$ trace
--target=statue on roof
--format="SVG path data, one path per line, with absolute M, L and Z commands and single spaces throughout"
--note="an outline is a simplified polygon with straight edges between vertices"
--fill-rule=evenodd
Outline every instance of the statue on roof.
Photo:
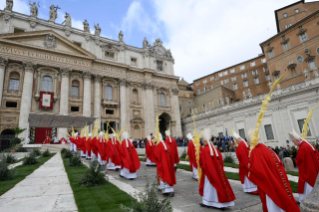
M 58 14 L 56 9 L 59 8 L 54 6 L 55 5 L 51 5 L 50 8 L 50 17 L 49 21 L 51 22 L 55 22 L 56 18 L 57 20 Z
M 149 46 L 149 44 L 146 38 L 146 36 L 143 41 L 143 49 L 147 49 Z
M 124 43 L 123 39 L 124 37 L 123 33 L 124 32 L 120 31 L 118 37 L 120 43 Z
M 64 16 L 66 20 L 65 21 L 65 26 L 70 27 L 71 27 L 72 23 L 72 20 L 69 13 L 65 13 L 67 14 Z
M 88 23 L 86 19 L 85 19 L 84 23 L 83 21 L 84 32 L 90 33 L 89 23 Z
M 38 8 L 36 4 L 36 2 L 32 2 L 34 3 L 32 5 L 30 0 L 29 2 L 30 7 L 31 5 L 30 9 L 31 17 L 37 18 L 38 14 Z
M 12 11 L 13 7 L 13 0 L 6 0 L 6 8 L 4 9 L 11 11 Z
M 95 36 L 100 36 L 101 30 L 100 25 L 99 27 L 99 23 L 96 24 L 98 25 L 94 25 L 95 29 Z

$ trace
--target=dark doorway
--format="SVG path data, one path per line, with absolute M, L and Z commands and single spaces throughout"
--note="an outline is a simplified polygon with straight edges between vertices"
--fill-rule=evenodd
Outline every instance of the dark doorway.
M 0 152 L 10 147 L 10 141 L 14 136 L 15 138 L 15 136 L 14 132 L 10 129 L 5 129 L 7 130 L 3 130 L 0 136 Z
M 159 124 L 160 132 L 162 135 L 164 140 L 165 136 L 166 138 L 165 133 L 165 132 L 168 128 L 169 130 L 171 118 L 169 114 L 165 113 L 164 113 L 160 115 L 159 118 Z
M 113 132 L 110 127 L 112 127 L 116 132 L 116 122 L 110 122 L 109 125 L 110 126 L 108 130 L 108 133 L 110 134 L 114 133 Z M 104 123 L 103 127 L 103 131 L 106 131 L 107 127 L 107 123 Z

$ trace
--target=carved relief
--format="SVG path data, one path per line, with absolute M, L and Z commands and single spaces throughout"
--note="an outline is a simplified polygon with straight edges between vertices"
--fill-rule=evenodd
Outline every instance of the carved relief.
M 7 58 L 0 57 L 0 67 L 5 68 L 7 66 L 8 60 Z
M 88 71 L 84 71 L 86 72 L 83 72 L 83 78 L 86 79 L 91 79 L 92 77 L 92 73 Z
M 44 40 L 44 46 L 47 48 L 51 49 L 55 49 L 57 45 L 57 43 L 54 35 L 52 34 L 48 34 Z
M 62 77 L 65 76 L 65 77 L 69 77 L 71 72 L 72 72 L 72 70 L 68 68 L 62 67 L 60 67 L 60 72 Z
M 37 66 L 37 64 L 30 62 L 23 62 L 23 65 L 26 72 L 34 73 L 35 70 Z

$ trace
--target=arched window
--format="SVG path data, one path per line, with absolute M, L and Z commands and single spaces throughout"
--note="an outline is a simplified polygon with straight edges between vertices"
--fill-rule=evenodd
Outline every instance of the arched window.
M 53 82 L 52 78 L 49 76 L 44 76 L 42 79 L 41 87 L 41 91 L 50 92 L 52 92 Z
M 73 80 L 72 82 L 71 95 L 74 96 L 79 96 L 79 86 L 80 84 L 78 80 Z
M 113 88 L 110 86 L 105 86 L 105 99 L 108 100 L 113 100 Z
M 162 93 L 160 95 L 160 105 L 162 106 L 166 106 L 166 102 L 165 95 L 166 94 Z
M 9 79 L 10 77 L 9 84 L 9 90 L 18 91 L 19 89 L 20 78 L 20 74 L 16 72 L 12 72 L 11 74 L 10 72 L 10 75 Z
M 138 104 L 139 100 L 138 102 L 138 93 L 137 89 L 133 89 L 133 95 L 132 100 L 133 104 Z

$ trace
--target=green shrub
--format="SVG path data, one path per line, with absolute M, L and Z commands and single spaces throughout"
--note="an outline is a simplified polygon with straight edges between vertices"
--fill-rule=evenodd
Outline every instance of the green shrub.
M 66 148 L 62 148 L 61 153 L 62 154 L 63 154 L 68 150 Z
M 225 154 L 224 161 L 223 159 L 224 163 L 229 163 L 234 164 L 235 163 L 234 159 L 231 154 L 230 152 L 226 152 Z
M 15 157 L 11 154 L 6 154 L 8 155 L 3 155 L 3 160 L 5 160 L 7 164 L 14 163 L 17 161 Z
M 9 170 L 8 165 L 5 160 L 1 160 L 0 163 L 0 182 L 2 181 L 6 181 L 14 179 L 18 174 L 14 169 L 10 169 Z
M 33 153 L 36 157 L 41 155 L 41 151 L 38 149 L 33 149 L 32 153 Z
M 11 146 L 15 146 L 21 143 L 22 140 L 20 138 L 16 137 L 15 137 L 10 140 L 10 144 Z
M 170 197 L 168 197 L 159 199 L 157 195 L 158 184 L 155 181 L 151 186 L 147 183 L 146 188 L 145 186 L 145 191 L 135 195 L 135 198 L 140 200 L 139 202 L 134 199 L 133 201 L 132 199 L 132 204 L 131 208 L 129 208 L 121 204 L 120 207 L 120 211 L 141 212 L 172 212 L 173 210 L 171 204 L 171 203 L 168 198 Z
M 69 150 L 66 150 L 64 153 L 63 157 L 66 158 L 72 158 L 73 157 L 73 153 Z
M 32 153 L 31 153 L 24 157 L 23 164 L 24 165 L 34 165 L 38 163 L 38 161 L 35 154 L 34 153 L 33 151 Z
M 185 159 L 187 155 L 186 148 L 184 148 L 184 149 L 181 156 L 179 157 Z
M 101 166 L 96 160 L 92 162 L 91 161 L 90 167 L 87 173 L 83 174 L 79 180 L 78 181 L 81 186 L 88 187 L 96 186 L 101 185 L 106 183 L 107 181 L 105 178 L 105 173 L 104 175 L 101 171 Z
M 51 156 L 51 154 L 49 150 L 47 149 L 42 153 L 42 157 L 47 157 Z
M 69 166 L 72 167 L 76 167 L 81 166 L 83 165 L 81 159 L 80 154 L 75 154 L 73 157 L 69 158 Z
M 21 146 L 19 146 L 16 150 L 16 152 L 27 152 L 27 149 Z

